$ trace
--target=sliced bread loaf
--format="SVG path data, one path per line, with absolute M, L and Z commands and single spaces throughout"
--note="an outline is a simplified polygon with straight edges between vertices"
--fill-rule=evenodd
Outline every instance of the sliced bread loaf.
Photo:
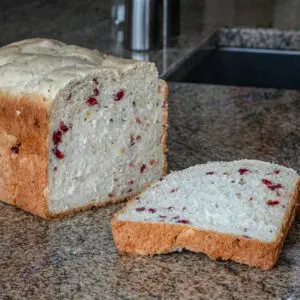
M 294 217 L 296 201 L 299 196 L 300 183 L 297 173 L 292 169 L 270 163 L 254 160 L 241 160 L 230 162 L 215 162 L 194 166 L 182 171 L 171 173 L 133 200 L 128 203 L 127 207 L 113 218 L 112 225 L 114 240 L 117 247 L 121 252 L 146 255 L 164 253 L 180 250 L 184 248 L 196 252 L 203 252 L 214 259 L 228 259 L 269 270 L 276 262 L 286 234 Z
M 140 192 L 151 183 L 158 180 L 166 171 L 167 88 L 166 83 L 158 78 L 157 69 L 153 63 L 121 59 L 83 48 L 48 39 L 31 39 L 11 44 L 0 49 L 0 199 L 32 213 L 46 218 L 69 213 L 96 205 L 98 206 L 128 198 Z

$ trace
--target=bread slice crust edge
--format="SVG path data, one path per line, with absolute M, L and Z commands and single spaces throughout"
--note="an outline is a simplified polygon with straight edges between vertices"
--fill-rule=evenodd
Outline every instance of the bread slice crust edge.
M 34 94 L 20 94 L 2 90 L 0 93 L 0 182 L 0 199 L 5 202 L 19 207 L 26 211 L 42 216 L 46 216 L 47 212 L 47 203 L 46 199 L 47 195 L 48 175 L 48 147 L 49 115 L 49 102 L 42 95 Z
M 284 241 L 286 235 L 295 217 L 295 211 L 297 203 L 300 199 L 300 180 L 298 180 L 294 191 L 290 199 L 290 205 L 285 215 L 281 230 L 274 242 L 267 243 L 244 236 L 225 234 L 213 231 L 206 231 L 194 228 L 188 225 L 180 224 L 154 223 L 127 221 L 121 221 L 116 218 L 127 208 L 125 208 L 115 215 L 112 220 L 112 231 L 115 244 L 118 250 L 122 253 L 144 255 L 152 255 L 172 252 L 177 249 L 186 249 L 195 252 L 200 252 L 204 253 L 213 259 L 232 260 L 241 263 L 267 270 L 273 267 L 276 263 L 279 257 Z

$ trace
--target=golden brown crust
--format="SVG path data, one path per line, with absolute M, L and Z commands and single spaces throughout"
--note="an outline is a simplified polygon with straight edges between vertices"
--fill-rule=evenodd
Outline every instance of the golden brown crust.
M 260 267 L 265 270 L 270 269 L 277 262 L 285 237 L 294 218 L 296 205 L 296 202 L 300 200 L 300 181 L 298 181 L 290 202 L 281 231 L 275 242 L 270 243 L 266 243 L 248 238 L 245 236 L 235 236 L 227 234 L 222 234 L 212 231 L 205 231 L 193 228 L 189 226 L 180 224 L 152 223 L 141 222 L 121 221 L 116 218 L 123 210 L 117 214 L 112 221 L 112 229 L 114 241 L 120 252 L 144 255 L 151 255 L 171 252 L 179 248 L 184 248 L 196 252 L 203 252 L 213 259 L 229 259 L 252 266 Z
M 48 177 L 48 123 L 49 108 L 47 102 L 42 96 L 34 94 L 26 95 L 14 94 L 3 91 L 0 94 L 0 134 L 1 138 L 0 147 L 0 199 L 6 202 L 17 206 L 36 215 L 45 216 L 47 211 L 47 204 L 44 192 L 47 187 Z

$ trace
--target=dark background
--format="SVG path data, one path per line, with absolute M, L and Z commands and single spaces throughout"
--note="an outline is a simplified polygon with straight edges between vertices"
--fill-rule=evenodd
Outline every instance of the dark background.
M 101 47 L 104 42 L 115 39 L 110 30 L 110 19 L 111 13 L 110 8 L 113 1 L 109 0 L 0 0 L 0 46 L 22 39 L 36 37 L 42 37 L 58 39 L 68 43 L 72 43 L 88 47 L 97 46 Z M 185 0 L 181 2 L 181 23 L 184 24 L 184 30 L 193 29 L 201 29 L 203 22 L 201 15 L 204 9 L 205 1 Z

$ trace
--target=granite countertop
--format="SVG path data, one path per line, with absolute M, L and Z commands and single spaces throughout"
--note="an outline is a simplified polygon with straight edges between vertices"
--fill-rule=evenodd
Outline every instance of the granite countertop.
M 150 257 L 136 257 L 118 254 L 113 244 L 110 224 L 111 216 L 125 204 L 121 204 L 92 210 L 59 220 L 46 221 L 5 204 L 0 204 L 0 230 L 1 234 L 0 251 L 0 266 L 1 271 L 0 290 L 1 299 L 188 299 L 289 299 L 300 299 L 300 224 L 298 220 L 289 233 L 277 266 L 268 272 L 231 262 L 214 262 L 204 255 L 187 252 Z M 245 158 L 252 158 L 286 163 L 300 172 L 300 139 L 299 126 L 300 104 L 300 92 L 249 88 L 225 87 L 206 85 L 171 83 L 170 88 L 170 123 L 168 144 L 169 148 L 168 161 L 170 170 L 178 170 L 195 164 L 213 160 L 227 160 Z

